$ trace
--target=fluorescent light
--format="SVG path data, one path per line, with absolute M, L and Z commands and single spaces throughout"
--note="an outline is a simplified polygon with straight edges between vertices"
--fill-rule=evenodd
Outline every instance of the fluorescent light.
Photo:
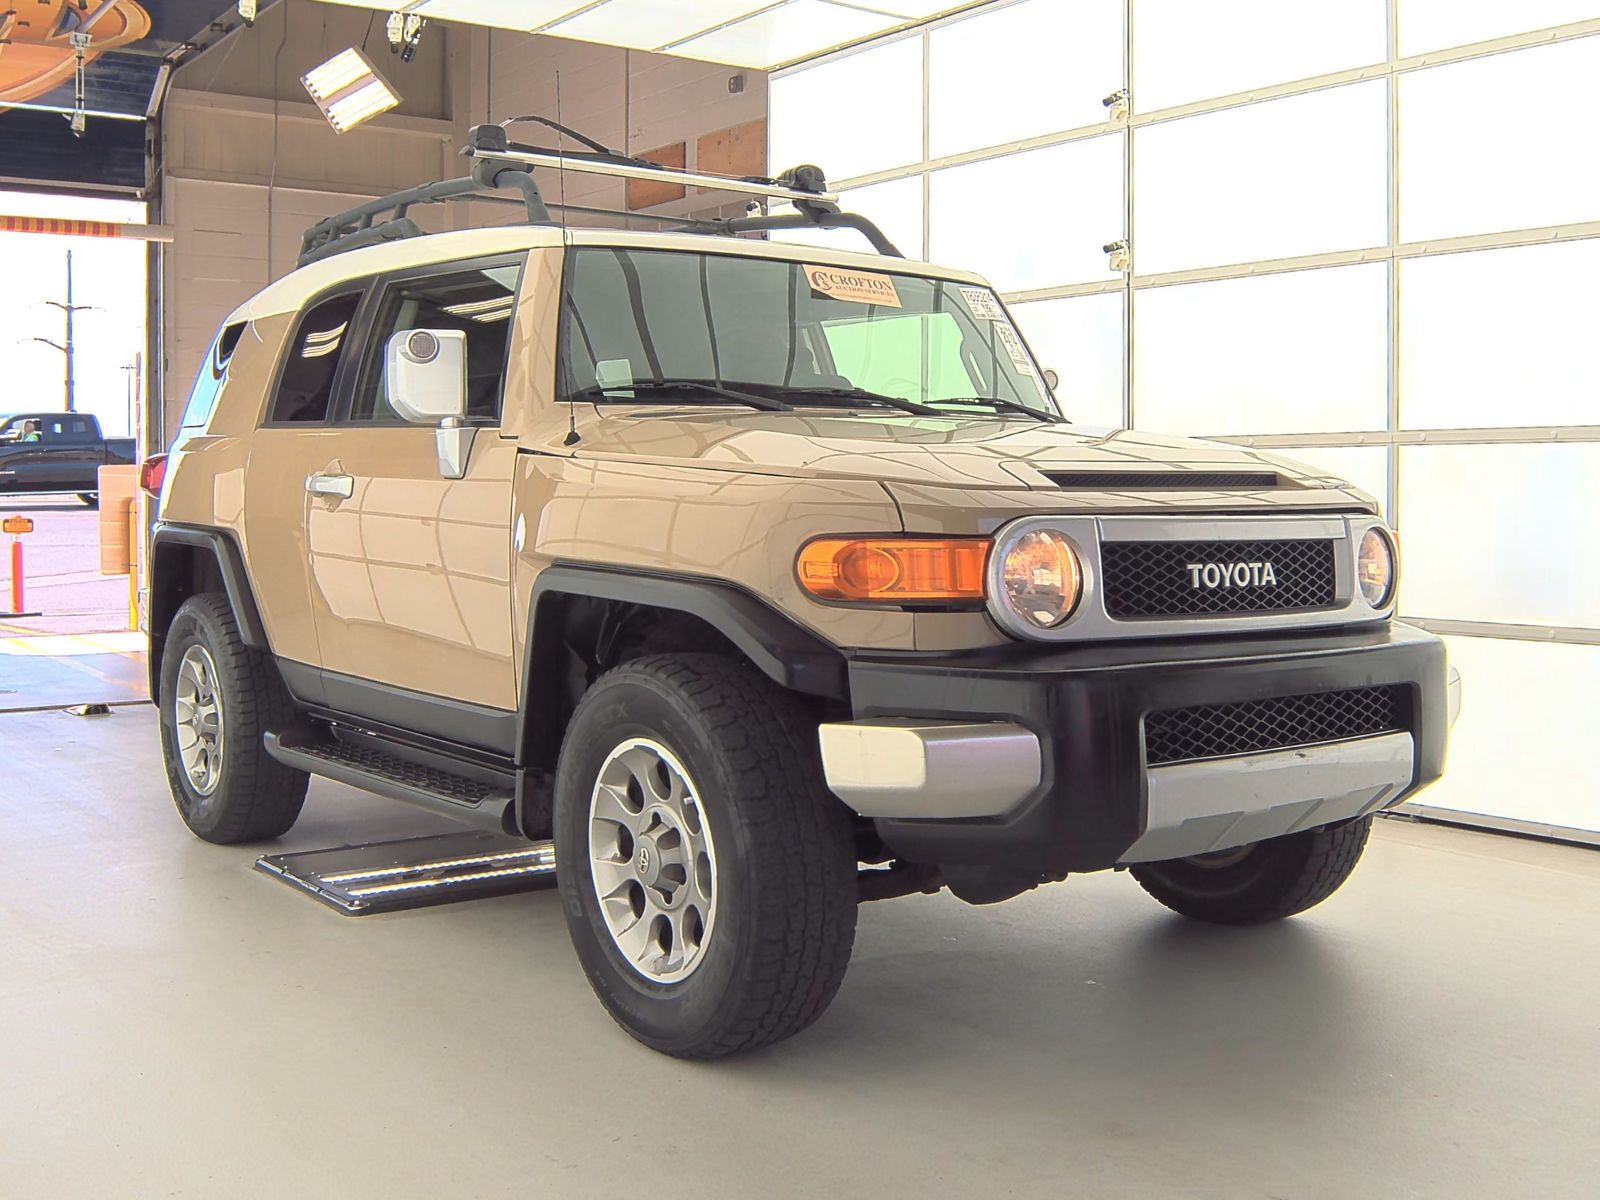
M 514 305 L 514 296 L 506 295 L 486 300 L 445 306 L 444 311 L 457 317 L 467 317 L 482 323 L 492 323 L 510 318 Z
M 305 75 L 301 81 L 335 131 L 342 134 L 374 116 L 394 108 L 401 102 L 399 96 L 359 49 L 349 48 Z
M 306 359 L 323 357 L 336 352 L 340 347 L 344 335 L 348 327 L 348 321 L 331 330 L 309 333 L 304 340 L 301 357 Z
M 727 22 L 748 16 L 761 6 L 749 0 L 702 0 L 689 4 L 676 0 L 610 0 L 546 27 L 540 32 L 587 41 L 650 50 L 712 30 Z
M 903 25 L 903 18 L 844 7 L 819 0 L 792 0 L 784 6 L 767 10 L 717 30 L 663 48 L 664 53 L 691 58 L 765 68 L 817 54 Z

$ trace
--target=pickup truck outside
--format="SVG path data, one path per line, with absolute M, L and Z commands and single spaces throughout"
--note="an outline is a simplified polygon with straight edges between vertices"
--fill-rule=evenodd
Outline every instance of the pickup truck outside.
M 0 416 L 0 494 L 72 493 L 91 508 L 98 505 L 98 471 L 101 466 L 126 465 L 135 462 L 136 446 L 134 438 L 104 438 L 96 416 L 83 413 L 41 412 Z

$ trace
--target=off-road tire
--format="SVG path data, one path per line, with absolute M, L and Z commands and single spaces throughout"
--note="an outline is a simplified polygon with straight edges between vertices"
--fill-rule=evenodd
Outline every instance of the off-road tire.
M 98 493 L 86 493 L 77 493 L 78 500 L 90 509 L 98 509 L 99 505 L 99 498 Z
M 1129 871 L 1145 891 L 1167 907 L 1187 917 L 1211 923 L 1237 925 L 1268 922 L 1301 913 L 1325 900 L 1347 880 L 1360 859 L 1373 824 L 1371 816 L 1332 827 L 1299 833 L 1259 843 L 1239 861 L 1219 866 L 1208 865 L 1201 859 L 1183 859 L 1135 865 Z
M 221 845 L 273 839 L 286 833 L 295 823 L 304 801 L 310 776 L 273 760 L 263 749 L 263 731 L 286 728 L 295 718 L 295 707 L 268 656 L 245 645 L 229 603 L 222 593 L 203 593 L 190 598 L 180 607 L 168 631 L 162 659 L 159 711 L 162 749 L 173 800 L 187 827 L 201 839 Z M 223 724 L 220 779 L 209 797 L 195 790 L 183 765 L 177 741 L 175 705 L 179 667 L 188 649 L 199 643 L 215 665 Z
M 575 710 L 560 756 L 553 814 L 559 887 L 574 947 L 596 994 L 619 1025 L 645 1045 L 677 1057 L 708 1060 L 778 1042 L 809 1025 L 827 1008 L 843 980 L 853 943 L 857 911 L 857 865 L 850 814 L 824 785 L 814 723 L 797 700 L 744 663 L 708 653 L 641 657 L 596 680 Z M 590 805 L 599 772 L 611 752 L 632 738 L 647 738 L 669 750 L 688 770 L 715 845 L 717 908 L 697 969 L 678 982 L 658 983 L 625 960 L 601 913 L 590 861 Z

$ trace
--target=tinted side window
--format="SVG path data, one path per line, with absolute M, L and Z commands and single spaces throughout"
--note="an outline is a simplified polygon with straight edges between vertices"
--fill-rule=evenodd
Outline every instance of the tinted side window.
M 509 338 L 520 266 L 504 265 L 396 282 L 387 288 L 363 356 L 362 370 L 348 417 L 353 421 L 402 421 L 389 402 L 384 367 L 387 343 L 396 333 L 422 328 L 458 332 L 466 334 L 468 419 L 492 422 L 499 418 Z
M 192 435 L 203 432 L 213 414 L 225 380 L 228 363 L 245 327 L 242 322 L 224 328 L 215 339 L 197 373 L 194 385 L 180 421 L 180 434 Z
M 305 313 L 291 341 L 269 419 L 275 422 L 319 422 L 327 419 L 335 376 L 360 299 L 359 291 L 324 299 Z
M 47 417 L 42 420 L 40 430 L 43 440 L 57 442 L 80 442 L 94 440 L 89 422 L 81 418 L 69 417 Z

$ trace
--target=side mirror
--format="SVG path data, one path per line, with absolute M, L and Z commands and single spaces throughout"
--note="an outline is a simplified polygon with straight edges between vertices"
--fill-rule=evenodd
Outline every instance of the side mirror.
M 450 419 L 462 420 L 466 411 L 466 335 L 459 331 L 416 329 L 393 334 L 386 346 L 385 369 L 386 392 L 390 406 L 407 421 L 422 424 L 435 424 Z
M 438 470 L 444 479 L 462 479 L 466 473 L 477 429 L 464 423 L 467 400 L 466 365 L 466 335 L 459 331 L 416 329 L 395 334 L 387 343 L 385 362 L 386 391 L 389 405 L 407 421 L 420 424 L 436 424 Z
M 1060 384 L 1060 378 L 1058 372 L 1052 368 L 1044 368 L 1042 374 L 1043 380 L 1048 390 L 1053 394 Z

